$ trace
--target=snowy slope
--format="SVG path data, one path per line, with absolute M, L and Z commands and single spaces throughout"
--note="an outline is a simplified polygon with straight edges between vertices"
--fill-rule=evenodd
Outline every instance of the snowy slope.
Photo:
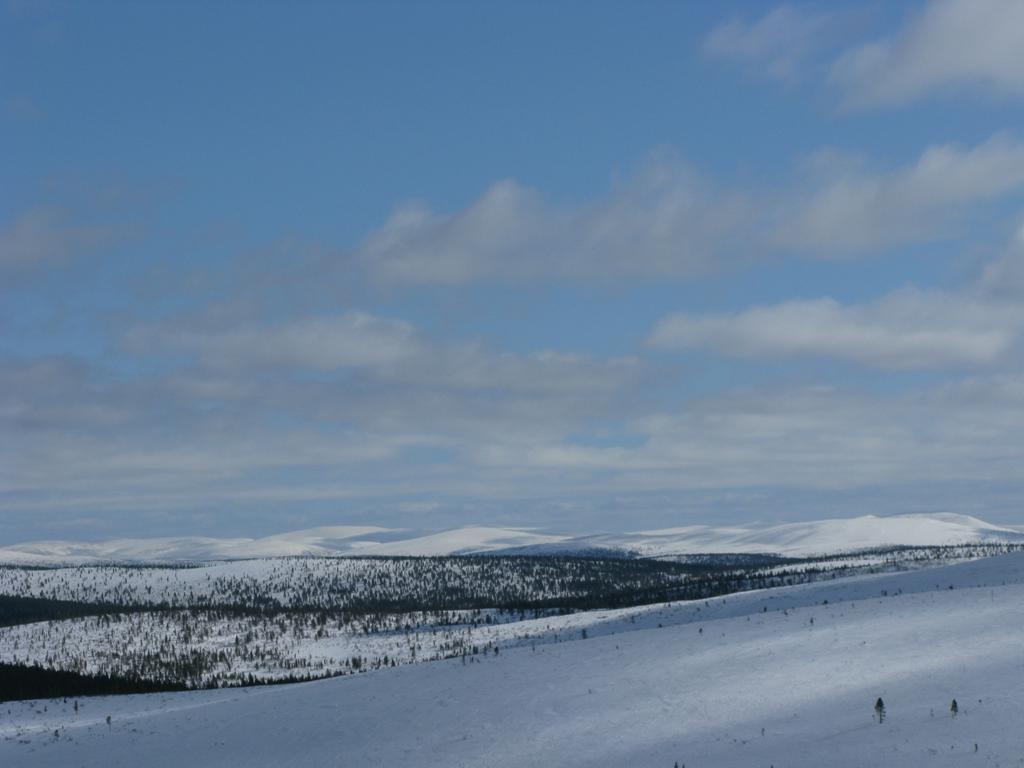
M 465 666 L 457 660 L 415 665 L 309 684 L 244 690 L 83 699 L 77 715 L 69 702 L 15 703 L 0 721 L 0 764 L 16 766 L 323 766 L 673 766 L 868 766 L 1018 765 L 1024 756 L 1022 684 L 1024 680 L 1024 555 L 1016 554 L 942 568 L 856 579 L 684 604 L 562 617 L 565 642 L 510 648 Z M 879 695 L 887 702 L 887 718 L 881 725 L 873 720 L 872 705 Z M 946 711 L 955 696 L 962 710 L 955 720 Z M 592 629 L 589 639 L 580 639 L 580 626 Z
M 0 549 L 0 563 L 36 565 L 58 563 L 192 561 L 304 555 L 408 555 L 421 556 L 505 552 L 538 554 L 602 552 L 655 557 L 702 553 L 772 553 L 793 556 L 828 554 L 885 546 L 936 546 L 988 541 L 1024 542 L 1024 531 L 996 526 L 966 515 L 936 514 L 885 517 L 868 516 L 774 525 L 751 525 L 739 527 L 713 527 L 704 525 L 622 534 L 600 534 L 574 537 L 539 533 L 535 531 L 477 526 L 431 532 L 363 526 L 337 526 L 308 529 L 256 539 L 177 538 L 157 539 L 124 539 L 98 543 L 55 541 L 33 542 Z

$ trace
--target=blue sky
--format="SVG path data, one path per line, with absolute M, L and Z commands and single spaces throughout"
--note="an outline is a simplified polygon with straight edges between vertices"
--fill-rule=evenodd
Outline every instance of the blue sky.
M 435 527 L 473 523 L 586 530 L 951 510 L 1018 523 L 1024 420 L 1024 135 L 1024 7 L 1006 0 L 896 3 L 600 3 L 106 4 L 6 2 L 0 16 L 0 543 L 40 538 L 263 533 L 330 522 Z

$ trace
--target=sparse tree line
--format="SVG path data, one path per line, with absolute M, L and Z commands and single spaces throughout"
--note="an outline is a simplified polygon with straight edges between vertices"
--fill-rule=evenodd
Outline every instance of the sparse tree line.
M 208 610 L 154 611 L 132 614 L 109 614 L 67 621 L 36 623 L 9 629 L 0 636 L 0 652 L 6 661 L 24 666 L 39 666 L 87 676 L 98 675 L 190 688 L 250 684 L 255 680 L 300 680 L 362 672 L 411 662 L 497 653 L 498 643 L 527 639 L 528 634 L 498 633 L 501 626 L 517 621 L 521 615 L 489 611 L 329 616 L 302 612 L 250 616 Z

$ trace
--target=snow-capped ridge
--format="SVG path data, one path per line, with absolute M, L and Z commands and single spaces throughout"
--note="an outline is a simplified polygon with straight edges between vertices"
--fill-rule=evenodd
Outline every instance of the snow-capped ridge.
M 230 538 L 188 537 L 144 539 L 121 539 L 99 542 L 41 541 L 0 548 L 0 563 L 27 565 L 104 563 L 109 562 L 185 562 L 299 556 L 436 556 L 483 553 L 502 549 L 549 544 L 568 537 L 543 534 L 527 530 L 477 526 L 438 531 L 420 531 L 369 526 L 324 526 L 257 538 Z
M 668 557 L 698 554 L 770 554 L 797 557 L 832 554 L 877 548 L 907 546 L 943 546 L 987 542 L 1024 543 L 1024 530 L 992 524 L 975 517 L 952 512 L 882 517 L 871 515 L 804 522 L 715 527 L 701 524 L 617 534 L 604 533 L 575 536 L 548 534 L 526 529 L 473 526 L 436 531 L 370 526 L 323 526 L 256 538 L 185 537 L 148 539 L 120 539 L 95 543 L 59 541 L 30 542 L 0 550 L 0 563 L 39 565 L 62 563 L 203 561 L 295 556 L 439 556 L 492 553 L 608 555 L 638 557 Z
M 752 553 L 769 553 L 796 557 L 830 554 L 876 548 L 906 546 L 943 546 L 993 541 L 1024 542 L 1024 533 L 1016 529 L 996 526 L 972 517 L 950 513 L 920 514 L 881 517 L 874 515 L 793 523 L 751 525 L 742 527 L 716 528 L 701 526 L 665 531 L 651 531 L 639 534 L 632 544 L 639 554 L 647 556 L 666 556 L 707 552 Z

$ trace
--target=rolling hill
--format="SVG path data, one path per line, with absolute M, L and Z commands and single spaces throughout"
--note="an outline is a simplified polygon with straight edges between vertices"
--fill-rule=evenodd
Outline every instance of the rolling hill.
M 997 526 L 967 515 L 947 514 L 875 516 L 790 523 L 719 527 L 700 525 L 630 533 L 572 536 L 543 533 L 533 530 L 476 526 L 437 531 L 425 531 L 364 526 L 334 526 L 313 528 L 259 538 L 225 538 L 191 537 L 147 539 L 122 539 L 100 542 L 38 541 L 0 548 L 0 563 L 35 565 L 63 563 L 200 561 L 292 556 L 432 556 L 493 553 L 516 554 L 601 554 L 613 556 L 667 557 L 706 553 L 775 554 L 796 557 L 829 554 L 892 546 L 936 546 L 983 542 L 1024 542 L 1024 530 Z

